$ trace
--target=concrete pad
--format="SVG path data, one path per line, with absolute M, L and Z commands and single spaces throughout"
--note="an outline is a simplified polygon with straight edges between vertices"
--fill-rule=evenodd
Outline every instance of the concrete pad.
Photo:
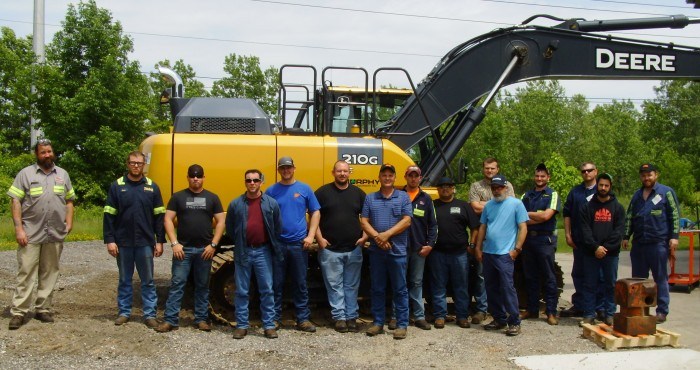
M 700 369 L 700 352 L 689 349 L 657 349 L 653 350 L 622 350 L 614 352 L 579 354 L 532 356 L 510 358 L 516 365 L 522 368 L 535 370 L 554 369 L 593 369 L 658 370 L 672 369 L 676 370 L 685 369 Z

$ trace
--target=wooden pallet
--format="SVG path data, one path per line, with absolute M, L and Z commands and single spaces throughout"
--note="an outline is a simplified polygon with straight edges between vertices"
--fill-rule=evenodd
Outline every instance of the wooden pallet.
M 594 342 L 606 350 L 616 350 L 620 348 L 645 347 L 667 346 L 678 347 L 679 343 L 680 334 L 674 333 L 657 327 L 657 332 L 652 335 L 646 335 L 642 334 L 637 336 L 631 336 L 613 330 L 613 328 L 603 323 L 594 325 L 590 324 L 583 324 L 583 336 Z

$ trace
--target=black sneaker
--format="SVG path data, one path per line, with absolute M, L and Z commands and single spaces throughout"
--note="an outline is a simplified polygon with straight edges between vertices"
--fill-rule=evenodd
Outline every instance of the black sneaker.
M 519 325 L 508 325 L 508 327 L 505 332 L 507 336 L 516 336 L 520 334 L 521 332 L 521 326 Z
M 507 327 L 507 324 L 503 322 L 499 322 L 495 319 L 482 327 L 486 330 L 499 330 L 503 329 Z
M 583 311 L 578 309 L 574 306 L 571 307 L 565 310 L 560 311 L 559 317 L 582 317 L 583 313 Z

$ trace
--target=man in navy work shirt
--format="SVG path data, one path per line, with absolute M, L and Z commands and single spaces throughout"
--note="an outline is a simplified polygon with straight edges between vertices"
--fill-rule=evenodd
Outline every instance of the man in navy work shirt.
M 500 330 L 507 326 L 506 335 L 511 336 L 519 335 L 521 331 L 517 293 L 515 289 L 513 280 L 514 262 L 522 250 L 527 231 L 526 223 L 529 219 L 525 207 L 521 201 L 506 194 L 507 181 L 505 176 L 499 174 L 492 178 L 490 186 L 493 193 L 493 198 L 487 202 L 481 215 L 479 231 L 476 246 L 476 258 L 482 262 L 488 302 L 488 308 L 494 320 L 488 324 L 484 325 L 484 330 Z
M 278 328 L 282 313 L 282 300 L 286 274 L 289 269 L 293 295 L 293 300 L 296 310 L 297 329 L 306 332 L 315 332 L 316 328 L 310 321 L 310 311 L 308 305 L 308 292 L 306 279 L 308 264 L 308 248 L 312 245 L 320 217 L 320 206 L 311 188 L 306 184 L 295 179 L 294 175 L 296 167 L 291 157 L 281 157 L 278 162 L 278 172 L 281 180 L 267 189 L 266 193 L 278 202 L 282 217 L 282 232 L 280 236 L 283 247 L 284 262 L 275 259 L 274 268 L 275 316 L 276 325 Z M 308 212 L 310 220 L 307 226 L 306 216 Z
M 674 259 L 680 231 L 680 208 L 678 199 L 673 189 L 657 182 L 658 176 L 658 171 L 655 165 L 648 163 L 642 165 L 639 170 L 642 187 L 634 193 L 628 208 L 623 248 L 627 249 L 630 237 L 633 236 L 632 249 L 630 254 L 633 277 L 647 278 L 650 269 L 658 290 L 658 305 L 656 311 L 657 323 L 665 323 L 669 310 L 670 300 L 667 265 L 668 258 Z
M 374 319 L 372 326 L 365 332 L 369 336 L 375 336 L 384 332 L 386 288 L 388 274 L 391 285 L 397 318 L 397 327 L 394 333 L 394 339 L 404 339 L 407 333 L 408 319 L 408 295 L 406 281 L 408 234 L 407 230 L 410 226 L 412 213 L 410 200 L 406 192 L 394 189 L 394 185 L 396 178 L 396 171 L 394 166 L 390 164 L 383 164 L 379 171 L 380 191 L 367 195 L 362 209 L 361 220 L 362 228 L 371 240 L 369 251 L 371 284 L 371 302 Z
M 122 325 L 128 322 L 131 314 L 133 293 L 132 281 L 135 266 L 141 281 L 141 293 L 143 305 L 143 319 L 147 327 L 154 328 L 159 324 L 156 320 L 157 297 L 153 274 L 153 258 L 162 255 L 165 241 L 164 222 L 165 209 L 159 188 L 156 183 L 142 174 L 145 163 L 145 155 L 137 150 L 129 154 L 127 158 L 128 173 L 111 184 L 104 209 L 103 226 L 104 242 L 110 255 L 116 258 L 119 271 L 118 298 L 118 317 L 113 324 Z
M 571 298 L 572 306 L 566 310 L 561 311 L 560 317 L 568 317 L 581 316 L 583 313 L 582 309 L 583 305 L 582 297 L 583 285 L 583 257 L 582 250 L 577 248 L 577 244 L 582 242 L 582 236 L 580 224 L 580 213 L 581 207 L 591 199 L 597 191 L 596 186 L 596 177 L 598 173 L 595 163 L 589 162 L 585 162 L 580 166 L 580 170 L 583 182 L 571 189 L 564 204 L 563 211 L 565 234 L 567 244 L 573 249 L 573 263 L 571 275 L 573 282 L 575 291 Z
M 547 186 L 551 175 L 543 163 L 536 166 L 534 178 L 535 187 L 524 194 L 521 199 L 528 213 L 527 229 L 528 233 L 523 248 L 523 266 L 526 282 L 528 300 L 527 305 L 527 311 L 521 315 L 521 319 L 535 319 L 539 317 L 539 305 L 541 280 L 545 288 L 545 295 L 547 323 L 551 325 L 558 325 L 557 315 L 558 291 L 555 274 L 555 252 L 557 247 L 556 224 L 556 215 L 560 209 L 560 200 L 557 192 Z

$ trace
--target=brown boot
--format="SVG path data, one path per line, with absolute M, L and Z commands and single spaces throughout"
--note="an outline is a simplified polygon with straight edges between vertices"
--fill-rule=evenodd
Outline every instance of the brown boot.
M 179 327 L 177 326 L 172 325 L 166 322 L 164 322 L 157 326 L 154 330 L 157 332 L 162 333 L 169 332 L 174 330 L 178 330 Z
M 20 328 L 23 325 L 24 321 L 24 316 L 22 315 L 14 315 L 11 319 L 9 323 L 9 330 L 16 330 Z
M 233 335 L 232 335 L 234 339 L 243 339 L 247 334 L 247 329 L 237 328 L 236 328 L 233 333 Z M 272 330 L 274 330 L 273 328 Z

